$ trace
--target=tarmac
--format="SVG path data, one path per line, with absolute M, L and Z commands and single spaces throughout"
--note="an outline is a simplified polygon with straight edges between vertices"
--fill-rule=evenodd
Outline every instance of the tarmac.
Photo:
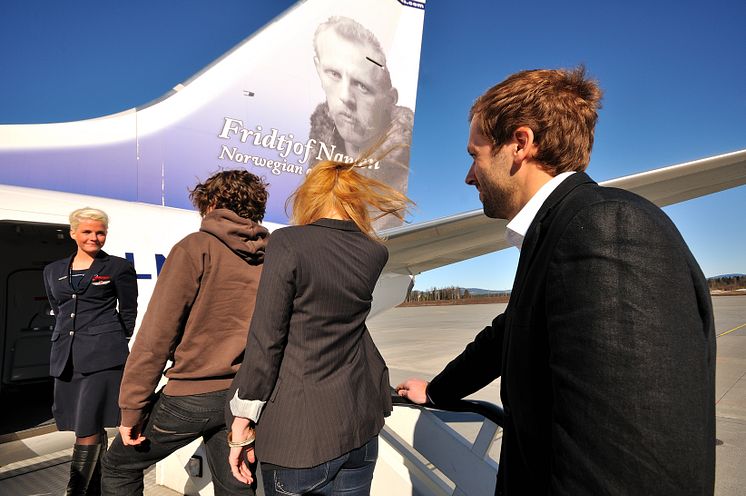
M 409 377 L 431 378 L 465 347 L 481 329 L 505 308 L 505 304 L 474 304 L 425 307 L 396 308 L 368 321 L 371 333 L 390 369 L 391 383 L 395 385 Z M 717 429 L 716 496 L 741 496 L 746 493 L 746 370 L 746 296 L 713 296 L 717 335 L 716 423 Z M 15 432 L 0 436 L 0 495 L 23 496 L 63 493 L 69 468 L 72 441 L 55 432 L 48 420 L 41 419 L 42 426 L 29 431 Z M 154 469 L 146 475 L 145 496 L 171 496 L 179 494 L 155 484 Z M 499 379 L 470 397 L 499 404 Z M 469 440 L 476 435 L 475 423 L 459 421 L 456 415 L 446 420 Z M 5 416 L 3 422 L 24 423 L 18 419 L 26 416 L 38 422 L 37 416 L 14 408 L 15 415 Z M 498 440 L 489 455 L 497 460 L 500 444 Z M 49 445 L 45 455 L 33 456 L 44 443 Z M 41 389 L 33 393 L 38 403 Z
M 372 319 L 368 323 L 371 334 L 389 367 L 392 386 L 410 377 L 417 377 L 429 380 L 440 371 L 472 341 L 475 335 L 491 322 L 507 306 L 503 304 L 454 305 L 396 308 Z M 713 296 L 717 344 L 716 385 L 716 496 L 744 496 L 746 490 L 746 295 L 740 296 Z M 469 397 L 500 404 L 499 379 Z M 467 426 L 460 426 L 456 429 L 468 438 L 476 434 Z M 499 443 L 489 453 L 494 459 L 499 456 Z

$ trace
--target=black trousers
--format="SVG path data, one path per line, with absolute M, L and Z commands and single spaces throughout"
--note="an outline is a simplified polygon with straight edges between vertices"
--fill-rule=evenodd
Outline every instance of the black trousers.
M 133 447 L 124 445 L 119 434 L 115 439 L 103 459 L 102 494 L 112 496 L 130 496 L 143 494 L 143 471 L 157 462 L 201 436 L 206 446 L 207 457 L 216 496 L 229 495 L 254 495 L 253 488 L 236 480 L 231 473 L 228 462 L 229 448 L 227 444 L 224 409 L 226 401 L 227 390 L 214 392 L 188 396 L 169 396 L 162 393 L 158 395 L 143 433 L 147 440 L 141 445 Z

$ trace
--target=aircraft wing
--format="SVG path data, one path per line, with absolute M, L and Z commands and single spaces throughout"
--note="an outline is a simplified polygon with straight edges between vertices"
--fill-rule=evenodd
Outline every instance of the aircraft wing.
M 384 271 L 411 275 L 510 247 L 505 237 L 505 228 L 507 221 L 487 218 L 480 209 L 430 221 L 387 230 L 379 233 L 387 239 L 386 244 L 389 250 L 389 261 Z M 626 189 L 644 197 L 661 207 L 746 184 L 746 150 L 739 151 L 605 181 L 600 185 Z

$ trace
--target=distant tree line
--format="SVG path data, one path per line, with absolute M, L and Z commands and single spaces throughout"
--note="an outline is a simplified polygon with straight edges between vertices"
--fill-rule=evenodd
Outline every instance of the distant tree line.
M 746 288 L 746 275 L 731 275 L 727 276 L 721 276 L 710 278 L 708 280 L 708 285 L 710 290 L 714 290 L 731 291 Z
M 449 286 L 451 287 L 439 288 L 432 288 L 424 291 L 416 290 L 412 290 L 407 297 L 405 301 L 408 302 L 424 302 L 431 301 L 454 300 L 471 297 L 469 291 L 455 286 Z
M 490 298 L 495 296 L 506 297 L 510 295 L 510 291 L 491 291 L 479 290 L 479 294 L 472 294 L 468 289 L 455 286 L 447 286 L 449 287 L 437 288 L 434 287 L 427 290 L 412 290 L 408 295 L 405 301 L 407 303 L 432 302 Z
M 440 302 L 473 299 L 483 299 L 496 297 L 506 297 L 510 295 L 510 291 L 492 291 L 478 290 L 479 294 L 472 294 L 468 289 L 455 286 L 450 286 L 439 288 L 433 287 L 426 290 L 412 290 L 407 296 L 405 303 L 417 303 Z M 719 276 L 707 279 L 710 290 L 733 291 L 740 289 L 746 289 L 746 275 L 740 274 L 732 274 L 734 275 Z

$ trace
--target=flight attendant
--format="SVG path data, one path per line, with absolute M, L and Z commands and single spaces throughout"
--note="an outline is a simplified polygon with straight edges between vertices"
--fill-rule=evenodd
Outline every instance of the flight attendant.
M 135 271 L 131 263 L 124 259 L 106 254 L 102 249 L 106 239 L 108 227 L 108 216 L 103 211 L 90 208 L 74 210 L 69 216 L 71 238 L 77 243 L 77 251 L 71 256 L 47 265 L 43 273 L 46 292 L 56 319 L 50 359 L 50 375 L 55 377 L 53 414 L 59 431 L 75 431 L 76 437 L 66 495 L 98 494 L 100 490 L 100 459 L 106 449 L 105 427 L 116 427 L 119 422 L 118 396 L 123 368 L 128 355 L 128 340 L 134 331 L 137 309 L 137 284 Z

